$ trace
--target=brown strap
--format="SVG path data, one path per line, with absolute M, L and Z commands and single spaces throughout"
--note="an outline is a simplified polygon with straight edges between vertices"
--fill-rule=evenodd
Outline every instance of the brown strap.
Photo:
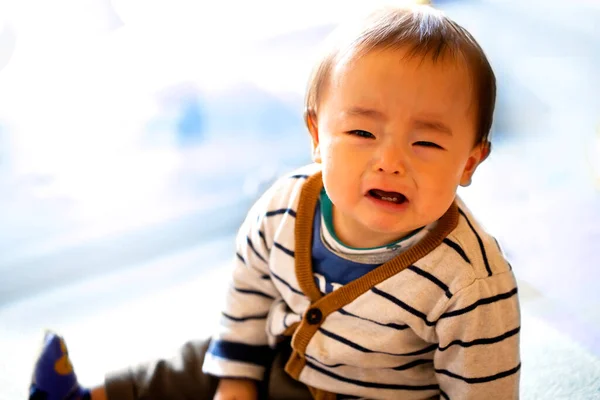
M 322 174 L 319 172 L 308 178 L 303 187 L 300 195 L 295 224 L 295 247 L 294 251 L 296 276 L 301 290 L 313 303 L 318 300 L 323 296 L 314 282 L 311 257 L 312 243 L 312 236 L 314 217 L 316 207 L 320 192 L 323 187 Z

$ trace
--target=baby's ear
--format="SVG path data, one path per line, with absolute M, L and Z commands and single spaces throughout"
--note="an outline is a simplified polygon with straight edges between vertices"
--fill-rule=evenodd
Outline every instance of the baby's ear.
M 468 159 L 465 165 L 462 176 L 461 175 L 460 185 L 464 187 L 469 186 L 471 183 L 472 177 L 475 172 L 477 168 L 481 163 L 487 159 L 491 152 L 491 143 L 486 141 L 486 142 L 477 145 L 472 149 Z
M 312 151 L 312 158 L 315 163 L 321 163 L 322 157 L 321 159 L 319 136 L 318 131 L 318 127 L 316 119 L 316 115 L 312 112 L 307 111 L 305 114 L 305 122 L 309 131 L 311 137 Z

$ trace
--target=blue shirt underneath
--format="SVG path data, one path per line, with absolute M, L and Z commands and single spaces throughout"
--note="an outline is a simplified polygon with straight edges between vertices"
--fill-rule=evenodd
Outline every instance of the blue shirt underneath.
M 312 249 L 312 262 L 314 279 L 317 286 L 323 294 L 331 293 L 335 288 L 346 284 L 361 277 L 382 264 L 364 264 L 351 261 L 338 256 L 325 247 L 321 238 L 321 205 L 319 201 L 316 208 L 313 224 Z

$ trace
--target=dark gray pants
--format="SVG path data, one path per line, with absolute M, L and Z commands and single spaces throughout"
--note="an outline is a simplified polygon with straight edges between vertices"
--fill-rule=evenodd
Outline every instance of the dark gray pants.
M 173 360 L 159 360 L 144 364 L 116 373 L 107 375 L 105 383 L 109 400 L 167 399 L 172 400 L 212 400 L 218 384 L 218 378 L 202 373 L 202 364 L 210 341 L 187 342 L 181 349 L 180 353 Z M 284 370 L 285 365 L 291 352 L 289 341 L 283 343 L 278 347 L 270 369 L 266 374 L 268 378 L 259 385 L 259 399 L 287 400 L 307 400 L 312 398 L 308 388 L 303 384 L 291 378 Z

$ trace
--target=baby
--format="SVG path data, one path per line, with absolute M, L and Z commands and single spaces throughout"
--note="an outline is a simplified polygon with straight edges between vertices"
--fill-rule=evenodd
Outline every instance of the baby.
M 295 399 L 516 399 L 519 395 L 520 352 L 519 347 L 520 315 L 515 276 L 494 238 L 485 232 L 456 194 L 458 185 L 468 186 L 477 168 L 490 153 L 489 135 L 495 106 L 496 78 L 481 48 L 469 32 L 429 5 L 406 8 L 381 8 L 361 19 L 341 26 L 332 36 L 310 79 L 306 96 L 305 120 L 312 139 L 313 163 L 279 179 L 251 209 L 238 234 L 234 270 L 219 328 L 210 341 L 187 343 L 177 361 L 162 360 L 107 376 L 104 387 L 89 391 L 79 386 L 73 372 L 61 375 L 46 366 L 57 350 L 63 339 L 50 333 L 34 373 L 31 394 L 56 399 L 88 397 L 95 399 L 187 398 L 231 400 L 264 398 Z

